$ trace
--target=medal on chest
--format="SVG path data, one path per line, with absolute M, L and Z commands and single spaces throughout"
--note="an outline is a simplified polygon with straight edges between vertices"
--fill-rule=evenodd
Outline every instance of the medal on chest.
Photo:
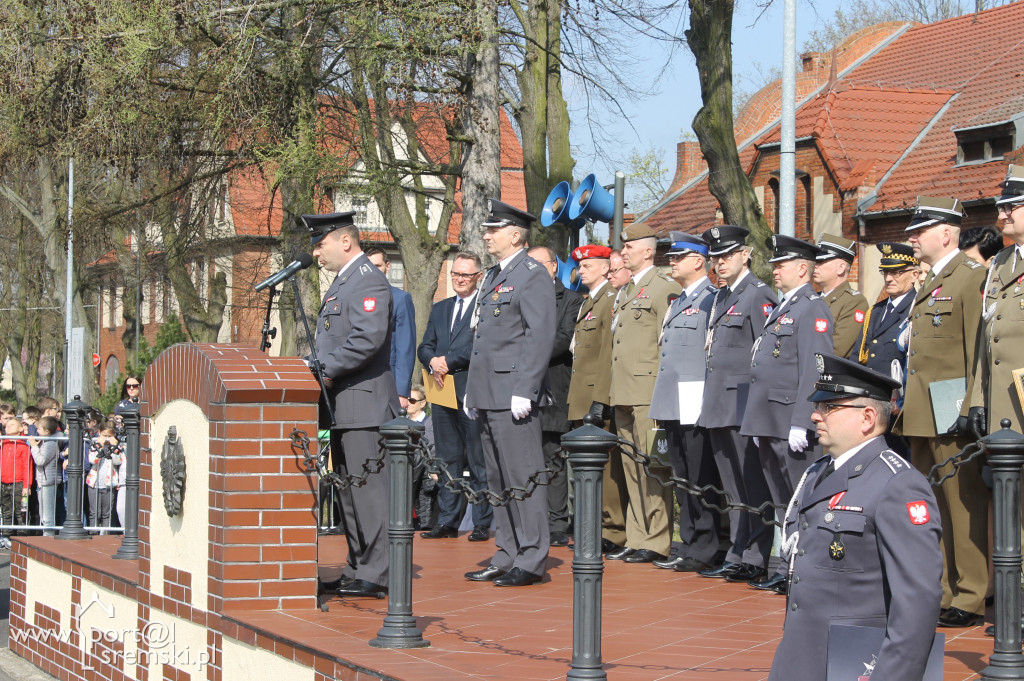
M 845 547 L 840 533 L 833 533 L 833 537 L 832 541 L 829 545 L 829 554 L 832 559 L 836 561 L 842 560 L 845 556 Z

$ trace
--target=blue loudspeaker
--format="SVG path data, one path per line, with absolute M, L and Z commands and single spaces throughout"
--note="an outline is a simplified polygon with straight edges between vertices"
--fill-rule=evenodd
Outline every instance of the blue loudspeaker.
M 556 276 L 567 289 L 574 291 L 578 291 L 582 286 L 579 274 L 578 267 L 574 261 L 566 262 L 557 257 L 557 267 Z
M 554 224 L 563 224 L 572 229 L 580 229 L 584 224 L 586 219 L 572 220 L 568 219 L 569 207 L 573 200 L 573 193 L 568 182 L 563 181 L 557 184 L 549 194 L 545 201 L 541 214 L 540 222 L 543 227 L 549 227 Z
M 589 174 L 580 184 L 573 198 L 569 203 L 569 219 L 575 221 L 581 217 L 598 222 L 611 222 L 614 216 L 614 196 L 598 183 L 594 174 Z

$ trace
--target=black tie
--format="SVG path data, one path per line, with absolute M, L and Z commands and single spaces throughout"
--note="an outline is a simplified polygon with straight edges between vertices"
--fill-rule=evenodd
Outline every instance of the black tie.
M 834 460 L 830 460 L 827 465 L 818 479 L 817 485 L 820 485 L 828 476 L 832 474 L 835 470 Z
M 887 320 L 888 316 L 894 312 L 894 306 L 891 298 L 887 303 L 882 316 L 881 323 Z
M 453 337 L 455 335 L 455 331 L 462 317 L 463 309 L 463 299 L 459 298 L 457 302 L 457 306 L 453 323 L 450 332 L 450 337 Z

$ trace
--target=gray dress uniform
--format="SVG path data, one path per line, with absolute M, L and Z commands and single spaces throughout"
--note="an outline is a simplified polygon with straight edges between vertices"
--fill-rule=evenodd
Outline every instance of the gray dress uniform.
M 726 287 L 718 290 L 711 322 L 711 342 L 708 352 L 702 411 L 698 424 L 707 428 L 723 488 L 730 500 L 758 507 L 771 499 L 756 446 L 739 432 L 749 392 L 752 347 L 777 302 L 770 288 L 748 271 L 733 289 Z M 735 510 L 729 512 L 731 545 L 726 557 L 727 562 L 765 567 L 773 540 L 773 531 L 756 514 Z
M 675 475 L 701 486 L 720 485 L 706 431 L 694 423 L 680 422 L 679 382 L 705 381 L 706 365 L 705 345 L 709 320 L 717 289 L 704 277 L 688 296 L 682 295 L 671 303 L 662 327 L 659 368 L 648 416 L 662 423 L 667 431 L 670 461 Z M 718 548 L 719 512 L 702 504 L 699 498 L 677 488 L 675 492 L 679 507 L 679 531 L 683 545 L 678 556 L 710 564 Z M 719 504 L 718 495 L 710 494 L 704 497 L 709 504 Z M 700 394 L 692 396 L 698 400 L 702 398 Z
M 816 457 L 815 428 L 811 420 L 812 405 L 807 399 L 817 378 L 814 359 L 815 353 L 831 354 L 832 348 L 832 317 L 827 305 L 813 290 L 808 283 L 795 289 L 787 302 L 776 307 L 766 323 L 753 349 L 751 361 L 751 379 L 748 401 L 749 408 L 745 410 L 740 434 L 760 438 L 759 450 L 773 502 L 782 506 L 788 502 L 803 472 Z M 795 452 L 788 445 L 791 426 L 808 430 L 808 447 L 802 452 Z
M 554 288 L 549 272 L 522 250 L 502 269 L 491 267 L 480 289 L 474 314 L 475 336 L 467 383 L 466 406 L 479 411 L 488 485 L 495 493 L 512 486 L 524 487 L 529 477 L 544 468 L 540 406 L 546 405 L 548 364 L 554 344 L 556 325 Z M 544 575 L 549 547 L 548 508 L 546 488 L 538 485 L 531 496 L 495 512 L 497 550 L 491 561 L 491 566 L 507 571 L 515 567 L 534 575 Z M 534 401 L 534 407 L 525 419 L 513 420 L 510 407 L 512 395 Z
M 772 665 L 769 681 L 823 681 L 826 677 L 829 624 L 836 624 L 884 628 L 886 633 L 871 676 L 871 681 L 914 681 L 922 678 L 934 636 L 940 601 L 942 560 L 939 545 L 941 531 L 938 504 L 926 479 L 896 453 L 886 449 L 884 438 L 876 437 L 826 478 L 822 479 L 829 457 L 822 458 L 811 467 L 784 526 L 789 537 L 798 531 L 783 635 Z
M 315 343 L 319 360 L 323 365 L 330 405 L 335 411 L 336 424 L 331 434 L 331 448 L 335 471 L 341 474 L 362 474 L 364 462 L 378 457 L 378 427 L 398 414 L 399 404 L 396 384 L 390 368 L 392 297 L 388 280 L 361 252 L 334 280 L 326 292 L 318 317 Z M 348 562 L 343 575 L 382 586 L 386 585 L 389 561 L 388 531 L 389 491 L 389 460 L 385 455 L 381 472 L 367 476 L 365 485 L 347 489 L 340 495 L 347 528 Z

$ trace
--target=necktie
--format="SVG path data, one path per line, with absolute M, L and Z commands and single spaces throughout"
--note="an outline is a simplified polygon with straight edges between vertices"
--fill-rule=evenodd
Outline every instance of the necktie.
M 626 290 L 626 297 L 630 296 L 633 292 L 635 287 L 634 282 L 631 278 L 627 285 Z
M 926 289 L 930 286 L 933 280 L 935 275 L 934 270 L 930 269 L 928 273 L 924 282 L 923 288 Z
M 894 307 L 891 298 L 887 303 L 884 309 L 882 317 L 880 321 L 885 322 L 890 314 L 894 314 Z
M 450 336 L 454 336 L 455 330 L 459 324 L 462 317 L 463 311 L 463 299 L 459 298 L 457 302 L 457 306 L 452 326 L 450 330 Z
M 817 483 L 819 485 L 830 475 L 835 471 L 834 460 L 830 460 L 820 476 Z

